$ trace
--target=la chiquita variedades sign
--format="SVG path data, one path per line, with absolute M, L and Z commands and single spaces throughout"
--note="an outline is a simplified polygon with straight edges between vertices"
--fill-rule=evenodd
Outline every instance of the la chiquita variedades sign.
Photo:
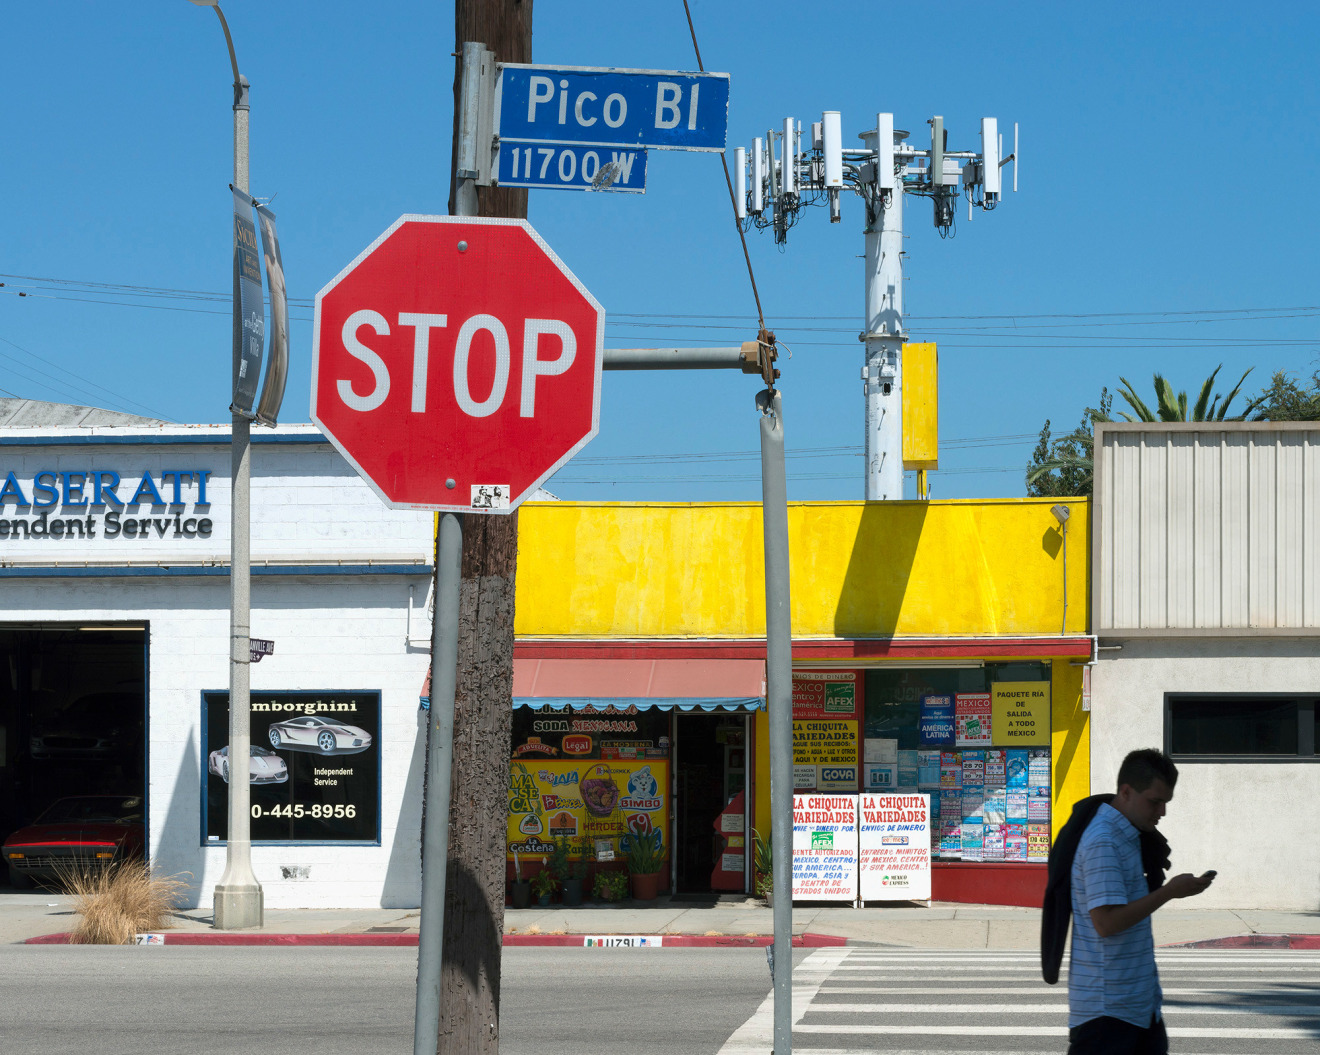
M 213 528 L 210 505 L 207 491 L 211 470 L 193 468 L 124 474 L 109 469 L 39 470 L 27 478 L 9 470 L 0 489 L 0 540 L 120 539 L 210 538 Z

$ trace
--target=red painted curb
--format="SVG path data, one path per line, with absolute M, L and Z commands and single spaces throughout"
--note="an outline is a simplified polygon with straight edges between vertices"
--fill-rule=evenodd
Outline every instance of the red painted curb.
M 1163 947 L 1183 949 L 1248 949 L 1277 948 L 1307 950 L 1320 949 L 1320 934 L 1291 934 L 1277 935 L 1251 934 L 1234 936 L 1183 943 Z
M 164 944 L 183 946 L 346 946 L 373 947 L 416 947 L 419 935 L 415 932 L 382 934 L 366 933 L 344 934 L 277 934 L 194 932 L 164 932 Z M 773 943 L 772 935 L 733 936 L 725 935 L 663 935 L 663 947 L 766 947 Z M 510 934 L 504 936 L 503 945 L 511 947 L 582 947 L 586 936 L 581 934 Z M 837 936 L 808 933 L 794 936 L 792 946 L 803 948 L 844 947 L 848 940 Z M 69 944 L 69 935 L 61 932 L 27 939 L 25 944 L 44 945 Z

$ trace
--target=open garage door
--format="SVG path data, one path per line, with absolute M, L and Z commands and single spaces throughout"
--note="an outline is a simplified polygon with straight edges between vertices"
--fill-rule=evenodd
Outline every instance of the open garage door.
M 0 790 L 0 841 L 36 819 L 59 799 L 80 796 L 114 796 L 146 800 L 147 636 L 146 626 L 58 624 L 0 626 Z

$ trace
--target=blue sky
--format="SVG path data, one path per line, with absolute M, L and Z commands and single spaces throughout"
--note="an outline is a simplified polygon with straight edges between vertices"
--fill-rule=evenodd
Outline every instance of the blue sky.
M 1317 16 L 1309 5 L 945 4 L 937 8 L 872 3 L 813 8 L 771 0 L 756 5 L 692 0 L 705 66 L 732 75 L 728 145 L 741 145 L 791 114 L 807 124 L 825 109 L 841 110 L 846 144 L 885 109 L 919 141 L 931 114 L 943 114 L 953 149 L 975 149 L 982 115 L 1022 125 L 1020 192 L 941 241 L 924 200 L 909 198 L 906 305 L 912 339 L 939 342 L 941 470 L 932 476 L 934 498 L 1020 496 L 1022 471 L 1044 418 L 1065 431 L 1121 374 L 1147 395 L 1156 369 L 1192 392 L 1219 362 L 1225 392 L 1248 366 L 1253 394 L 1277 368 L 1307 375 L 1317 366 L 1314 209 Z M 88 2 L 8 5 L 3 41 L 8 90 L 0 180 L 0 391 L 40 399 L 87 403 L 187 422 L 227 421 L 229 357 L 231 74 L 215 15 L 182 0 L 113 4 Z M 282 421 L 307 421 L 312 297 L 400 214 L 446 211 L 452 114 L 453 16 L 449 3 L 230 0 L 224 7 L 252 93 L 252 193 L 274 199 L 293 307 L 291 378 Z M 754 336 L 754 309 L 719 164 L 712 154 L 653 152 L 645 196 L 533 191 L 528 219 L 607 309 L 607 346 L 729 345 Z M 813 209 L 779 250 L 765 231 L 748 237 L 768 324 L 794 354 L 782 363 L 792 499 L 848 499 L 862 496 L 862 202 L 846 196 L 840 225 Z M 605 374 L 600 435 L 548 485 L 565 498 L 718 500 L 759 497 L 754 377 L 706 373 Z M 547 64 L 696 69 L 681 0 L 642 4 L 536 0 L 532 59 Z

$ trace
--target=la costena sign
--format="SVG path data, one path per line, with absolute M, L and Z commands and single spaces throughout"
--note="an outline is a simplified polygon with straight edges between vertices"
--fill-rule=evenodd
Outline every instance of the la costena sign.
M 118 471 L 98 469 L 61 470 L 41 469 L 26 478 L 9 471 L 0 490 L 0 540 L 97 538 L 118 539 L 210 538 L 213 528 L 208 497 L 206 488 L 212 471 L 197 469 L 170 469 L 123 476 Z

